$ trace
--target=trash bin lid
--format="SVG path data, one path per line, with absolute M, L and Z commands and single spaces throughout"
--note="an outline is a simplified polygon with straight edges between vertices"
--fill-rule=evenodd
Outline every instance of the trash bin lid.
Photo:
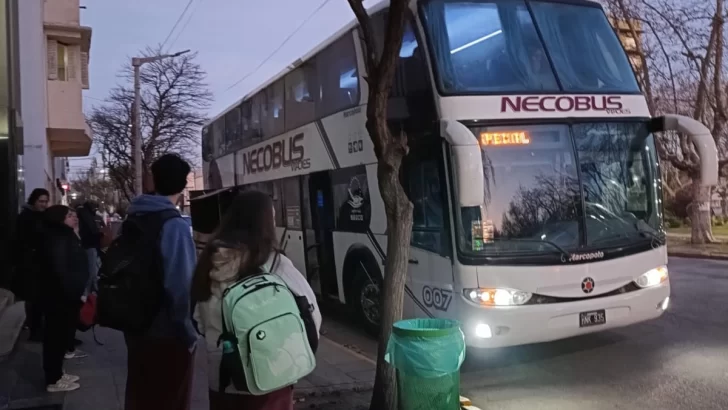
M 443 337 L 460 331 L 460 324 L 458 321 L 449 319 L 409 319 L 396 322 L 393 326 L 393 333 L 402 337 Z

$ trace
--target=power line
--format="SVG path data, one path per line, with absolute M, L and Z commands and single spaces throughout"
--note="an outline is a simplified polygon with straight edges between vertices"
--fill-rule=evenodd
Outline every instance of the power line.
M 319 6 L 300 23 L 294 31 L 290 33 L 278 47 L 269 55 L 253 70 L 241 78 L 236 82 L 227 88 L 225 91 L 226 92 L 233 88 L 248 78 L 255 73 L 264 65 L 279 51 L 280 51 L 295 34 L 308 23 L 308 21 L 316 15 L 330 0 L 324 0 Z
M 172 28 L 163 42 L 159 50 L 163 49 L 167 42 L 170 38 L 179 24 L 194 0 L 189 0 L 187 4 L 178 18 Z
M 181 36 L 182 34 L 185 30 L 192 19 L 192 18 L 198 9 L 200 4 L 201 4 L 202 0 L 201 0 L 195 4 L 195 6 L 190 13 L 187 18 L 187 19 L 172 42 L 170 44 L 168 48 L 168 50 L 173 48 L 174 45 Z

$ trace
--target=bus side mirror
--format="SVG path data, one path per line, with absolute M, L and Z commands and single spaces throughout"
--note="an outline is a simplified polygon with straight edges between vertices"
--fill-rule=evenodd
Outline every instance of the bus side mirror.
M 655 132 L 674 131 L 688 135 L 698 154 L 700 161 L 700 185 L 706 187 L 714 186 L 718 185 L 718 160 L 716 144 L 708 128 L 698 121 L 685 116 L 669 114 L 653 119 L 651 126 L 651 131 Z
M 453 120 L 441 120 L 441 135 L 450 145 L 452 149 L 453 173 L 453 179 L 457 193 L 460 207 L 469 207 L 482 206 L 484 202 L 484 179 L 482 153 L 480 145 L 474 134 L 460 122 Z

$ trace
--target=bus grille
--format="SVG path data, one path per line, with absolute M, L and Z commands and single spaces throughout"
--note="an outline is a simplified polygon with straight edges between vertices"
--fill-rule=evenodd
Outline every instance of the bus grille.
M 630 283 L 622 287 L 607 293 L 594 296 L 578 297 L 560 297 L 546 296 L 537 294 L 533 294 L 530 300 L 525 305 L 553 304 L 556 303 L 564 303 L 588 300 L 613 296 L 636 291 L 641 289 L 634 282 L 630 282 Z

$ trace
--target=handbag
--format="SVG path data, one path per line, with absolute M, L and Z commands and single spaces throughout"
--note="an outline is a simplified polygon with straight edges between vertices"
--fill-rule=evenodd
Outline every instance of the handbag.
M 96 324 L 96 303 L 97 297 L 96 293 L 91 293 L 87 296 L 86 300 L 82 306 L 80 311 L 79 330 L 86 331 L 92 327 Z
M 103 346 L 103 344 L 98 339 L 95 333 L 95 328 L 97 324 L 96 319 L 97 297 L 96 293 L 90 293 L 83 304 L 80 311 L 78 329 L 84 333 L 90 329 L 92 330 L 94 340 L 98 345 Z

